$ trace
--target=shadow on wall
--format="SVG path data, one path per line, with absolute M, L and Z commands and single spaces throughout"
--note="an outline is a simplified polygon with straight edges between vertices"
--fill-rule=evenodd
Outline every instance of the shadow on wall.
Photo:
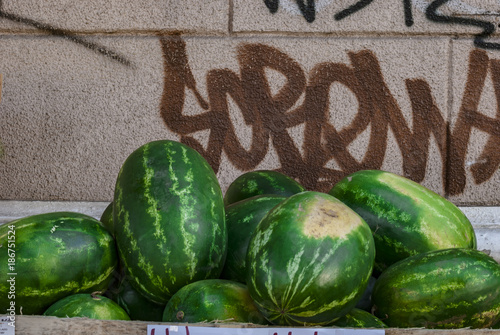
M 490 60 L 485 51 L 477 49 L 470 53 L 468 77 L 458 118 L 452 130 L 443 117 L 433 98 L 430 87 L 424 79 L 409 79 L 405 81 L 412 108 L 413 130 L 409 127 L 397 102 L 387 87 L 377 58 L 372 51 L 349 52 L 350 65 L 329 62 L 317 64 L 307 78 L 300 65 L 286 54 L 275 48 L 262 44 L 242 44 L 238 49 L 239 74 L 227 69 L 212 69 L 206 74 L 207 100 L 200 95 L 188 62 L 185 43 L 180 37 L 161 39 L 164 58 L 164 90 L 161 105 L 161 115 L 167 127 L 179 135 L 182 142 L 196 149 L 205 156 L 217 173 L 223 151 L 235 167 L 243 171 L 253 170 L 268 154 L 270 140 L 279 158 L 280 171 L 299 180 L 307 189 L 325 191 L 341 178 L 360 169 L 381 169 L 388 145 L 389 128 L 392 130 L 403 158 L 404 175 L 420 183 L 425 178 L 431 135 L 435 136 L 443 166 L 444 191 L 449 195 L 458 195 L 464 191 L 466 183 L 466 157 L 471 131 L 475 128 L 491 135 L 477 162 L 470 167 L 476 185 L 489 180 L 500 166 L 500 108 L 495 119 L 478 113 L 478 105 L 488 71 L 492 74 L 497 100 L 500 101 L 500 60 Z M 360 107 L 349 126 L 338 131 L 329 121 L 329 87 L 336 82 L 346 86 L 356 97 Z M 236 103 L 252 133 L 250 150 L 246 150 L 240 143 L 234 126 L 229 115 L 228 96 Z M 348 152 L 348 147 L 368 126 L 372 126 L 363 161 L 359 162 Z M 272 95 L 265 72 L 266 67 L 277 71 L 287 78 L 287 82 L 276 95 Z M 183 115 L 185 89 L 191 90 L 197 98 L 198 103 L 206 112 L 196 115 Z M 286 129 L 304 125 L 303 155 Z M 207 149 L 190 134 L 210 129 Z M 333 158 L 341 169 L 330 169 L 325 166 Z M 300 107 L 291 109 L 304 93 L 306 98 Z

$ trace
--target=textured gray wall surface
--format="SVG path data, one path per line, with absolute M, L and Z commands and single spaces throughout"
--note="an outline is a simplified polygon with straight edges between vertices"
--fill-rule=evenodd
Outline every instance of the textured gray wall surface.
M 227 0 L 207 1 L 64 1 L 6 1 L 0 2 L 0 74 L 2 78 L 0 109 L 0 200 L 109 202 L 112 198 L 115 180 L 122 163 L 133 150 L 150 140 L 173 139 L 192 145 L 204 155 L 216 172 L 223 190 L 242 172 L 258 169 L 275 169 L 288 174 L 312 190 L 326 191 L 343 176 L 361 169 L 383 169 L 404 175 L 464 206 L 500 206 L 500 160 L 500 45 L 497 37 L 498 3 L 494 1 L 459 0 L 443 2 L 420 0 L 368 3 L 362 8 L 347 0 L 318 0 L 311 6 L 299 7 L 300 1 Z

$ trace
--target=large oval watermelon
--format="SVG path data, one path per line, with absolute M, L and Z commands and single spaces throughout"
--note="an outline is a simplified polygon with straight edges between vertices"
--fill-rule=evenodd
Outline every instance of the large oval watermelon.
M 285 196 L 268 194 L 266 195 L 260 195 L 242 200 L 227 206 L 225 210 L 226 214 L 226 222 L 228 233 L 228 247 L 226 260 L 221 277 L 227 279 L 245 283 L 246 277 L 246 254 L 251 235 L 263 217 L 275 206 L 286 198 Z
M 20 314 L 41 314 L 49 306 L 58 300 L 71 294 L 104 290 L 108 287 L 117 263 L 117 256 L 113 238 L 98 220 L 84 214 L 69 212 L 57 212 L 35 215 L 22 218 L 0 226 L 0 262 L 4 267 L 0 274 L 0 313 L 6 311 L 11 302 L 15 302 L 16 312 Z M 11 254 L 12 263 L 7 262 Z M 8 268 L 9 263 L 12 267 Z
M 476 248 L 476 237 L 472 225 L 464 214 L 452 203 L 443 197 L 417 183 L 396 174 L 384 171 L 374 170 L 362 170 L 349 175 L 333 186 L 329 193 L 343 202 L 359 214 L 368 224 L 372 230 L 376 246 L 376 268 L 378 272 L 382 271 L 390 265 L 409 256 L 428 251 L 450 248 Z
M 264 217 L 255 230 L 248 246 L 247 259 L 247 285 L 253 299 L 262 312 L 270 322 L 282 325 L 323 325 L 331 323 L 352 309 L 365 290 L 372 272 L 375 251 L 373 238 L 370 229 L 360 216 L 338 200 L 327 194 L 311 191 L 307 191 L 289 197 L 275 207 Z
M 132 286 L 139 292 L 156 303 L 165 303 L 179 289 L 189 283 L 199 280 L 219 277 L 225 260 L 227 245 L 227 236 L 222 193 L 216 176 L 209 164 L 197 151 L 176 141 L 160 140 L 147 143 L 136 150 L 128 157 L 122 166 L 116 181 L 113 212 L 114 231 L 121 261 Z
M 45 316 L 54 316 L 63 318 L 72 317 L 85 317 L 93 319 L 106 320 L 130 320 L 130 318 L 122 307 L 112 300 L 98 294 L 74 294 L 61 299 L 49 307 L 44 313 Z
M 241 283 L 228 280 L 218 279 L 208 279 L 189 284 L 180 289 L 170 300 L 167 304 L 164 311 L 162 321 L 167 322 L 186 322 L 190 323 L 205 322 L 230 322 L 263 324 L 267 324 L 267 322 L 250 297 L 247 287 Z
M 383 320 L 389 327 L 462 328 L 466 327 L 477 328 L 488 328 L 498 323 L 500 319 L 500 265 L 492 258 L 478 250 L 465 248 L 452 248 L 443 250 L 432 251 L 409 257 L 394 264 L 382 273 L 375 285 L 372 298 L 374 305 L 374 314 Z
M 254 196 L 266 194 L 272 194 L 286 196 L 286 197 L 306 190 L 302 185 L 292 178 L 280 172 L 271 170 L 258 170 L 244 173 L 235 179 L 228 187 L 224 196 L 224 202 L 226 206 L 231 204 Z

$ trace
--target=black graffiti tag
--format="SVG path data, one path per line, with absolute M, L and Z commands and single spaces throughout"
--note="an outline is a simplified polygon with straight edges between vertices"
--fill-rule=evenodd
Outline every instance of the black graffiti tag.
M 451 0 L 435 0 L 428 5 L 425 13 L 427 19 L 435 23 L 452 24 L 457 24 L 482 28 L 482 32 L 475 35 L 474 41 L 474 45 L 479 48 L 487 49 L 500 50 L 500 43 L 485 42 L 485 40 L 495 33 L 496 28 L 494 24 L 486 21 L 468 18 L 457 17 L 442 15 L 438 13 L 438 9 Z M 335 14 L 334 19 L 338 21 L 352 15 L 370 5 L 375 0 L 361 0 Z M 305 5 L 303 0 L 295 0 L 303 16 L 307 22 L 312 23 L 316 17 L 316 9 L 314 0 L 309 1 Z M 414 23 L 411 0 L 403 0 L 405 25 L 411 27 Z M 271 13 L 277 13 L 279 6 L 279 0 L 263 0 Z
M 6 19 L 15 22 L 25 24 L 52 35 L 63 38 L 74 43 L 81 45 L 88 49 L 98 53 L 104 56 L 127 66 L 131 66 L 131 62 L 124 56 L 104 46 L 94 42 L 92 42 L 82 37 L 67 30 L 63 29 L 47 24 L 11 13 L 6 12 L 3 7 L 3 1 L 0 0 L 0 18 Z

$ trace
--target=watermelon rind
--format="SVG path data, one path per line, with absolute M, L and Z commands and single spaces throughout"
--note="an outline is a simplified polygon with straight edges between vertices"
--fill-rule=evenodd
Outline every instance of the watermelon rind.
M 372 273 L 375 251 L 374 242 L 370 229 L 361 217 L 341 202 L 328 194 L 311 191 L 306 191 L 289 197 L 269 211 L 256 228 L 249 243 L 246 262 L 247 268 L 247 285 L 251 296 L 263 314 L 271 323 L 281 325 L 323 325 L 330 324 L 353 308 L 364 292 Z
M 204 279 L 219 277 L 225 260 L 227 247 L 227 233 L 222 192 L 216 176 L 208 162 L 195 150 L 179 142 L 167 140 L 159 140 L 146 143 L 129 155 L 121 167 L 116 181 L 113 205 L 113 217 L 115 236 L 121 262 L 131 285 L 140 293 L 156 303 L 163 304 L 178 290 L 189 283 Z
M 48 316 L 53 316 L 62 318 L 85 317 L 92 319 L 105 320 L 130 320 L 130 318 L 123 308 L 120 307 L 117 303 L 110 299 L 99 294 L 74 294 L 61 299 L 53 304 L 45 311 L 43 315 Z
M 243 173 L 230 183 L 226 191 L 224 197 L 224 203 L 226 207 L 231 204 L 254 196 L 266 194 L 272 194 L 285 196 L 287 197 L 301 192 L 306 191 L 305 187 L 294 179 L 280 172 L 272 170 L 257 170 Z
M 287 198 L 281 195 L 265 194 L 251 197 L 226 206 L 225 211 L 228 234 L 228 244 L 227 255 L 221 278 L 245 283 L 246 277 L 246 255 L 249 242 L 253 232 L 263 217 L 275 206 Z
M 376 246 L 376 276 L 392 264 L 409 256 L 428 251 L 451 248 L 477 248 L 476 234 L 469 220 L 459 208 L 447 199 L 416 182 L 404 177 L 390 172 L 379 170 L 360 170 L 345 177 L 331 188 L 329 194 L 339 199 L 355 211 L 365 220 L 372 230 Z
M 113 204 L 111 201 L 106 207 L 102 214 L 101 213 L 100 221 L 107 230 L 114 236 L 113 214 Z
M 0 264 L 4 264 L 4 269 L 0 273 L 0 314 L 5 313 L 6 309 L 11 307 L 11 303 L 15 301 L 16 313 L 25 315 L 40 314 L 49 306 L 56 301 L 68 295 L 85 292 L 104 291 L 108 286 L 113 276 L 117 263 L 116 247 L 112 236 L 95 218 L 83 214 L 72 212 L 51 212 L 21 218 L 0 226 Z M 8 268 L 8 260 L 11 249 L 13 252 L 13 268 Z M 12 280 L 14 284 L 14 298 L 10 293 Z
M 374 315 L 380 318 L 390 327 L 417 327 L 450 329 L 463 328 L 489 328 L 499 323 L 500 317 L 500 265 L 491 257 L 481 251 L 468 248 L 452 248 L 427 252 L 409 257 L 394 264 L 384 271 L 376 281 L 372 296 Z
M 202 322 L 237 323 L 268 324 L 264 317 L 259 311 L 249 294 L 247 287 L 241 283 L 233 281 L 221 279 L 208 279 L 189 284 L 180 289 L 170 300 L 167 304 L 164 311 L 162 322 L 169 322 L 196 323 Z
M 129 316 L 131 320 L 152 321 L 162 321 L 163 313 L 166 304 L 158 304 L 148 299 L 137 291 L 134 287 L 131 286 L 126 277 L 124 277 L 120 283 L 114 299 L 118 304 L 118 305 L 124 309 Z
M 372 306 L 373 305 L 371 299 L 372 294 L 374 286 L 376 281 L 376 277 L 372 276 L 371 276 L 368 283 L 366 290 L 356 304 L 355 308 L 369 312 L 371 312 Z

